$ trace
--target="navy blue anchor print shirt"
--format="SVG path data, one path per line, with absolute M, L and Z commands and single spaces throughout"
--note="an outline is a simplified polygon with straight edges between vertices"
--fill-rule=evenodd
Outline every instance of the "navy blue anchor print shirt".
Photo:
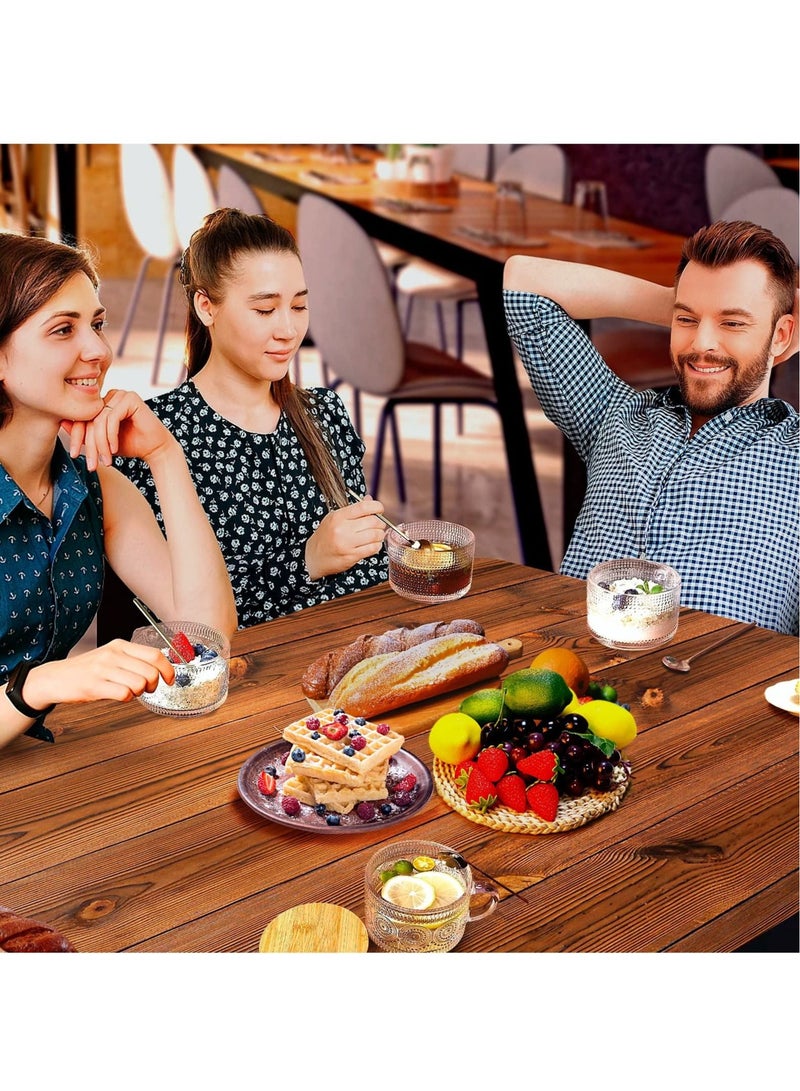
M 5 682 L 11 669 L 22 660 L 51 660 L 64 658 L 86 632 L 96 612 L 102 591 L 104 570 L 104 548 L 101 487 L 97 473 L 88 471 L 83 457 L 73 460 L 58 441 L 51 464 L 54 482 L 52 520 L 37 509 L 0 464 L 0 684 Z

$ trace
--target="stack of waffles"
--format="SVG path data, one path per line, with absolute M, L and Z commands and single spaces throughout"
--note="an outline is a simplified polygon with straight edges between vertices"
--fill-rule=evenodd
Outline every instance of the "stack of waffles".
M 293 746 L 284 766 L 289 778 L 282 786 L 283 793 L 311 806 L 322 804 L 331 811 L 345 815 L 360 802 L 383 800 L 389 795 L 386 781 L 390 759 L 403 745 L 404 737 L 390 729 L 386 724 L 374 724 L 361 717 L 353 718 L 343 711 L 327 708 L 290 724 L 282 735 Z

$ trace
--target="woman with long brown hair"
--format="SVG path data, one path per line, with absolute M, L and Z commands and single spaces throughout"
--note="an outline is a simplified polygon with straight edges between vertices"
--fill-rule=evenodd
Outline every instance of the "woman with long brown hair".
M 0 232 L 0 747 L 23 733 L 54 741 L 44 719 L 56 703 L 109 699 L 125 701 L 155 688 L 160 678 L 172 685 L 175 669 L 161 651 L 120 639 L 68 658 L 91 623 L 101 598 L 105 557 L 130 589 L 163 618 L 189 618 L 231 634 L 237 623 L 232 592 L 220 550 L 197 497 L 180 446 L 135 393 L 112 389 L 101 393 L 112 355 L 104 332 L 105 312 L 98 298 L 98 279 L 89 255 L 76 248 L 33 237 Z M 115 454 L 137 457 L 149 470 L 161 496 L 164 535 L 140 493 L 110 464 Z M 62 428 L 69 434 L 68 449 L 58 436 Z
M 387 578 L 383 525 L 376 516 L 384 507 L 371 497 L 349 504 L 347 488 L 362 496 L 366 493 L 362 462 L 365 449 L 338 394 L 327 388 L 301 389 L 292 382 L 288 369 L 308 330 L 308 295 L 297 245 L 291 233 L 266 216 L 222 208 L 207 216 L 182 257 L 181 278 L 187 298 L 186 355 L 188 379 L 173 390 L 147 402 L 183 446 L 196 488 L 223 551 L 236 598 L 240 627 L 253 625 L 380 582 Z M 117 465 L 138 485 L 161 519 L 156 484 L 147 466 L 136 460 L 118 460 Z

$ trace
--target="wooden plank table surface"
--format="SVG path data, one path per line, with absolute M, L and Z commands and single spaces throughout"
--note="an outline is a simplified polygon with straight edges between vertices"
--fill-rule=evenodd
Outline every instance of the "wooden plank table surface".
M 682 236 L 613 218 L 608 221 L 609 231 L 633 237 L 641 246 L 589 246 L 553 233 L 575 228 L 575 212 L 570 204 L 528 194 L 525 198 L 527 234 L 541 243 L 533 247 L 494 245 L 464 234 L 464 229 L 493 230 L 496 186 L 490 182 L 460 176 L 454 186 L 429 186 L 378 180 L 374 173 L 374 151 L 356 147 L 357 162 L 329 162 L 311 145 L 253 145 L 213 144 L 193 147 L 212 174 L 226 162 L 266 195 L 266 210 L 294 230 L 295 205 L 305 193 L 319 193 L 345 208 L 372 237 L 474 281 L 499 408 L 522 560 L 525 564 L 549 570 L 552 565 L 515 361 L 506 325 L 501 292 L 504 262 L 516 252 L 601 266 L 664 284 L 672 284 L 683 241 Z M 386 206 L 387 198 L 439 206 L 425 212 Z
M 58 737 L 52 747 L 22 737 L 0 752 L 0 903 L 63 930 L 80 952 L 256 952 L 264 927 L 280 913 L 308 902 L 333 902 L 363 917 L 364 863 L 379 844 L 416 835 L 457 847 L 479 872 L 501 883 L 501 902 L 489 918 L 469 925 L 458 951 L 732 951 L 797 913 L 798 829 L 798 717 L 769 705 L 764 687 L 797 676 L 797 640 L 757 628 L 697 661 L 687 676 L 665 670 L 660 651 L 621 655 L 598 645 L 585 624 L 585 582 L 497 560 L 479 559 L 472 590 L 463 601 L 427 607 L 400 599 L 386 584 L 236 634 L 232 651 L 244 673 L 232 680 L 227 702 L 213 713 L 185 719 L 155 716 L 137 702 L 60 706 L 48 720 Z M 633 781 L 618 810 L 567 833 L 535 836 L 496 832 L 450 810 L 436 792 L 419 811 L 397 824 L 342 836 L 298 831 L 257 816 L 238 796 L 237 775 L 243 762 L 309 709 L 298 684 L 304 668 L 321 653 L 367 632 L 380 633 L 394 625 L 474 617 L 490 639 L 521 638 L 524 658 L 510 662 L 507 672 L 528 664 L 537 652 L 554 643 L 576 649 L 596 676 L 613 684 L 636 715 L 640 733 L 625 752 L 633 767 Z M 407 737 L 406 749 L 431 767 L 427 731 L 438 716 L 459 706 L 463 691 L 381 716 Z M 684 609 L 672 651 L 687 656 L 736 622 Z M 664 691 L 661 707 L 644 707 L 641 695 L 654 686 Z

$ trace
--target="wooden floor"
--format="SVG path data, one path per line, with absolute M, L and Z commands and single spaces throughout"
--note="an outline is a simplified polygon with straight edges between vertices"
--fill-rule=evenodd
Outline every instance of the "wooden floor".
M 490 408 L 468 407 L 465 412 L 463 434 L 457 434 L 455 410 L 445 409 L 443 504 L 445 517 L 469 526 L 476 534 L 476 554 L 520 562 L 521 556 L 499 418 Z M 132 388 L 145 398 L 168 390 L 182 379 L 184 303 L 179 288 L 175 286 L 157 387 L 150 383 L 161 282 L 155 278 L 147 281 L 122 358 L 116 352 L 133 282 L 113 279 L 101 283 L 100 297 L 108 312 L 108 336 L 116 355 L 104 387 Z M 402 453 L 407 489 L 406 505 L 398 502 L 390 451 L 386 452 L 380 492 L 388 516 L 396 521 L 430 517 L 432 513 L 431 446 L 430 442 L 431 410 L 404 406 L 399 415 Z M 520 384 L 553 563 L 556 570 L 563 554 L 561 527 L 561 434 L 545 419 L 520 366 Z M 465 359 L 488 374 L 489 366 L 478 308 L 466 308 Z M 365 462 L 369 479 L 380 400 L 362 396 L 362 435 L 367 448 Z M 420 302 L 415 307 L 411 337 L 439 344 L 433 308 Z M 301 381 L 304 386 L 320 385 L 322 378 L 318 353 L 313 347 L 301 350 Z M 339 391 L 352 413 L 352 392 L 344 386 Z M 90 632 L 80 650 L 95 640 Z

